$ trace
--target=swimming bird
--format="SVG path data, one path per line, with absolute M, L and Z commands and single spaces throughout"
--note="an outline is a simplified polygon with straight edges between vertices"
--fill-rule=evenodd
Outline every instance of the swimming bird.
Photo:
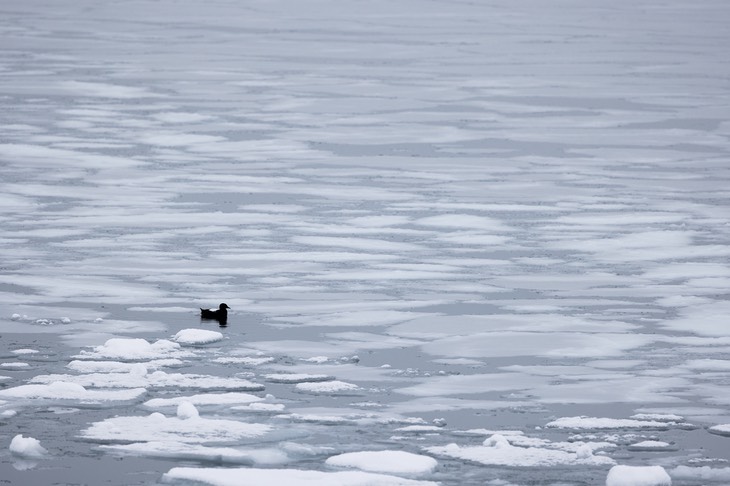
M 227 309 L 231 309 L 226 303 L 221 303 L 218 309 L 206 309 L 200 308 L 201 314 L 201 319 L 211 319 L 219 321 L 221 323 L 225 323 L 227 320 Z

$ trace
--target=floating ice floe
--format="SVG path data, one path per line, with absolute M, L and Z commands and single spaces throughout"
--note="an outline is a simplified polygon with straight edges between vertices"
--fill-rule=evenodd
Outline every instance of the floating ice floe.
M 135 363 L 116 361 L 73 360 L 67 364 L 67 368 L 82 373 L 137 373 L 146 374 L 149 369 L 153 370 L 165 367 L 174 367 L 183 365 L 184 361 L 174 358 L 162 359 L 147 361 L 143 363 Z
M 717 435 L 726 436 L 730 437 L 730 424 L 719 424 L 721 425 L 716 425 L 708 428 L 709 432 Z
M 653 440 L 647 440 L 643 441 L 629 445 L 627 449 L 631 451 L 644 451 L 651 452 L 658 451 L 677 450 L 671 444 L 666 442 Z
M 356 393 L 363 390 L 359 386 L 342 381 L 334 380 L 335 381 L 317 382 L 306 382 L 296 384 L 295 389 L 301 392 L 310 394 L 335 395 L 348 395 Z
M 432 454 L 476 462 L 487 465 L 522 467 L 581 466 L 592 466 L 611 465 L 616 463 L 611 458 L 603 456 L 597 456 L 593 454 L 595 449 L 604 447 L 604 444 L 583 443 L 579 444 L 570 444 L 574 451 L 560 450 L 569 446 L 565 443 L 553 443 L 543 440 L 539 440 L 539 445 L 531 446 L 519 446 L 509 443 L 515 440 L 516 436 L 508 437 L 496 434 L 485 440 L 482 446 L 460 446 L 454 443 L 443 446 L 425 447 L 426 451 Z
M 407 425 L 409 426 L 400 427 L 394 430 L 397 432 L 406 433 L 439 433 L 444 430 L 440 427 L 435 425 Z
M 312 382 L 312 383 L 317 382 L 333 381 L 334 377 L 329 375 L 319 374 L 291 373 L 277 373 L 275 374 L 270 374 L 264 375 L 265 380 L 274 383 L 285 383 L 292 384 Z
M 111 404 L 115 402 L 124 402 L 137 400 L 147 392 L 146 388 L 133 388 L 126 390 L 87 390 L 84 386 L 74 383 L 59 381 L 55 381 L 48 384 L 29 384 L 0 390 L 0 398 L 20 400 L 51 400 L 55 402 L 68 401 L 78 405 L 95 404 Z
M 329 466 L 358 469 L 363 471 L 401 475 L 415 476 L 428 474 L 434 471 L 438 464 L 436 460 L 431 457 L 402 451 L 386 451 L 367 451 L 346 453 L 330 457 L 324 462 Z
M 223 334 L 219 332 L 215 331 L 200 329 L 183 329 L 175 334 L 173 340 L 178 343 L 184 345 L 203 345 L 223 340 Z
M 96 373 L 76 375 L 63 374 L 53 375 L 39 375 L 29 380 L 33 383 L 50 383 L 56 381 L 61 381 L 79 384 L 86 387 L 103 388 L 186 388 L 208 390 L 260 391 L 265 389 L 263 385 L 244 379 L 233 377 L 223 377 L 208 375 L 172 373 L 161 371 L 146 373 L 146 368 L 140 363 L 138 368 L 133 368 L 127 373 Z
M 14 436 L 9 447 L 11 453 L 17 456 L 28 458 L 42 458 L 48 455 L 48 451 L 43 447 L 42 447 L 37 439 L 30 437 L 25 437 L 21 434 Z
M 669 471 L 671 477 L 679 479 L 686 479 L 710 481 L 715 481 L 726 484 L 730 483 L 730 467 L 714 468 L 707 466 L 694 467 L 686 466 L 678 466 Z
M 158 340 L 152 343 L 140 338 L 113 338 L 106 341 L 104 345 L 96 346 L 92 351 L 84 350 L 74 358 L 83 359 L 115 359 L 128 361 L 169 358 L 178 358 L 189 357 L 195 354 L 191 351 L 182 349 L 180 344 L 167 340 Z
M 545 426 L 552 428 L 577 429 L 595 430 L 616 429 L 642 429 L 665 430 L 673 428 L 695 428 L 692 424 L 662 420 L 612 419 L 614 418 L 601 418 L 580 416 L 578 417 L 563 417 L 550 422 Z
M 100 445 L 101 449 L 129 455 L 162 458 L 168 458 L 178 460 L 210 461 L 234 464 L 263 465 L 277 465 L 289 462 L 289 458 L 285 452 L 279 449 L 273 449 L 257 448 L 253 449 L 226 447 L 212 447 L 175 441 L 151 441 L 128 444 Z
M 6 363 L 0 363 L 0 367 L 8 369 L 21 369 L 26 368 L 30 366 L 28 363 L 22 362 L 8 362 Z
M 307 414 L 293 413 L 292 414 L 280 415 L 276 417 L 299 422 L 310 423 L 315 423 L 325 425 L 334 425 L 351 424 L 356 422 L 353 418 L 345 415 L 333 415 L 315 414 L 311 413 Z
M 170 398 L 157 398 L 149 400 L 142 404 L 146 407 L 156 409 L 175 407 L 184 402 L 188 402 L 197 406 L 214 405 L 240 405 L 263 401 L 265 399 L 246 393 L 231 392 L 227 393 L 216 393 L 200 394 Z
M 270 403 L 254 402 L 247 405 L 242 405 L 232 406 L 229 410 L 236 411 L 254 412 L 263 413 L 277 413 L 282 411 L 286 408 L 284 404 L 274 403 Z
M 370 486 L 374 485 L 383 486 L 438 486 L 435 482 L 402 478 L 395 476 L 357 471 L 349 471 L 327 472 L 293 469 L 274 469 L 234 468 L 230 469 L 177 467 L 172 469 L 162 477 L 163 482 L 173 483 L 183 480 L 198 482 L 214 486 L 237 486 L 243 484 L 285 484 L 289 486 Z
M 221 357 L 210 360 L 214 363 L 225 364 L 241 364 L 249 366 L 257 366 L 274 362 L 276 358 L 270 357 L 251 357 L 247 356 L 243 357 Z
M 671 486 L 671 479 L 663 467 L 659 466 L 633 466 L 617 465 L 612 467 L 607 476 L 606 482 L 606 486 Z
M 40 352 L 39 351 L 34 349 L 24 348 L 20 349 L 17 349 L 12 351 L 12 353 L 20 355 L 36 354 Z
M 107 443 L 114 442 L 165 442 L 198 443 L 215 442 L 216 444 L 233 443 L 243 440 L 265 437 L 272 429 L 269 425 L 261 424 L 253 424 L 232 420 L 203 418 L 189 413 L 190 407 L 185 406 L 181 412 L 182 416 L 168 417 L 158 412 L 145 416 L 114 417 L 93 424 L 81 432 L 81 436 L 86 439 Z

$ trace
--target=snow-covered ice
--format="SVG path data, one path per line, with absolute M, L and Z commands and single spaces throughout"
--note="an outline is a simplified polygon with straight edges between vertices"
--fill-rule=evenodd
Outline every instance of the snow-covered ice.
M 9 484 L 56 483 L 155 484 L 160 482 L 336 484 L 595 484 L 613 482 L 667 481 L 654 466 L 663 467 L 675 486 L 727 482 L 730 391 L 728 387 L 730 250 L 729 178 L 730 4 L 724 1 L 647 0 L 486 2 L 313 0 L 252 2 L 165 0 L 51 2 L 27 0 L 1 4 L 3 48 L 0 52 L 0 416 L 7 446 L 14 435 L 37 437 L 50 452 L 42 462 L 0 453 L 0 477 Z M 223 302 L 236 309 L 225 325 L 200 320 L 198 308 Z
M 273 429 L 269 426 L 264 424 L 247 423 L 234 420 L 202 418 L 191 412 L 194 408 L 181 404 L 183 408 L 182 416 L 167 417 L 159 412 L 144 416 L 131 416 L 110 418 L 93 424 L 81 432 L 81 436 L 86 439 L 105 443 L 116 442 L 136 442 L 169 441 L 189 443 L 230 443 L 245 439 L 253 439 L 263 437 Z
M 670 477 L 662 466 L 634 466 L 616 465 L 611 468 L 606 479 L 606 486 L 671 486 L 672 482 Z
M 593 447 L 603 448 L 604 444 L 592 445 L 588 443 L 571 451 L 565 450 L 563 445 L 557 445 L 546 442 L 542 442 L 535 446 L 529 445 L 513 445 L 514 437 L 495 434 L 485 440 L 482 446 L 460 446 L 454 442 L 443 446 L 435 446 L 427 447 L 426 451 L 436 455 L 456 458 L 486 465 L 500 466 L 541 468 L 559 466 L 602 466 L 614 464 L 614 460 L 608 457 L 593 454 Z
M 200 345 L 207 344 L 219 341 L 223 339 L 223 334 L 219 332 L 201 329 L 184 329 L 175 334 L 173 340 L 178 343 L 184 345 Z
M 307 381 L 296 383 L 295 389 L 303 393 L 316 394 L 355 394 L 361 391 L 361 388 L 356 384 L 335 380 L 330 381 L 317 381 L 311 382 Z
M 402 451 L 386 450 L 382 451 L 373 451 L 351 452 L 329 457 L 325 462 L 329 466 L 345 468 L 352 468 L 364 471 L 399 475 L 416 476 L 431 473 L 438 465 L 437 461 L 431 457 Z
M 121 401 L 123 402 L 135 400 L 145 395 L 147 389 L 133 387 L 123 390 L 90 390 L 77 383 L 60 381 L 53 381 L 47 384 L 30 384 L 7 388 L 0 390 L 0 399 L 32 400 L 36 403 L 40 400 L 50 401 L 51 403 L 68 402 L 82 404 L 102 404 Z
M 146 401 L 143 405 L 153 409 L 175 407 L 185 402 L 198 406 L 212 405 L 223 406 L 249 404 L 265 400 L 262 398 L 248 393 L 232 392 L 226 393 L 209 393 L 186 396 L 179 396 L 171 398 L 156 398 Z
M 366 486 L 376 484 L 382 486 L 435 486 L 439 483 L 429 481 L 408 479 L 390 475 L 355 471 L 324 472 L 292 469 L 266 469 L 246 468 L 230 469 L 192 468 L 178 467 L 170 470 L 163 477 L 163 481 L 173 483 L 177 480 L 187 480 L 215 486 L 231 486 L 243 484 L 285 484 L 293 486 Z
M 28 458 L 42 458 L 47 456 L 48 452 L 40 443 L 37 439 L 30 437 L 25 437 L 21 434 L 17 435 L 11 440 L 9 448 L 11 453 L 17 456 Z
M 180 344 L 164 339 L 159 339 L 152 343 L 140 338 L 115 338 L 107 340 L 103 345 L 96 346 L 91 350 L 84 350 L 76 357 L 80 359 L 105 359 L 130 360 L 164 359 L 162 358 L 178 358 L 192 356 L 191 352 L 181 349 Z

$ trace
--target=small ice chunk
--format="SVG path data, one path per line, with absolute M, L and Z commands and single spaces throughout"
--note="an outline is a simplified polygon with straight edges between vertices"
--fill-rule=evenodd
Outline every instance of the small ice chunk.
M 491 447 L 500 449 L 504 449 L 512 447 L 507 438 L 500 434 L 496 434 L 484 440 L 483 445 L 487 447 Z
M 25 437 L 21 434 L 14 436 L 9 447 L 11 453 L 17 456 L 28 458 L 41 458 L 47 455 L 48 451 L 40 445 L 40 443 L 37 439 L 30 437 Z
M 179 404 L 177 408 L 177 417 L 184 420 L 190 419 L 199 418 L 199 413 L 196 407 L 191 403 L 186 401 Z
M 200 329 L 183 329 L 174 336 L 173 340 L 183 345 L 203 345 L 223 340 L 223 334 L 219 332 L 215 331 Z
M 431 457 L 402 451 L 369 451 L 346 453 L 330 457 L 324 462 L 330 466 L 352 468 L 370 472 L 411 475 L 422 475 L 432 473 L 438 464 L 436 460 Z
M 21 349 L 17 349 L 12 351 L 12 353 L 20 355 L 34 354 L 39 353 L 39 351 L 34 349 L 23 348 Z
M 589 460 L 593 455 L 593 449 L 589 444 L 584 444 L 579 446 L 576 450 L 576 455 L 577 459 L 585 460 Z
M 71 319 L 67 317 L 63 317 L 62 316 L 61 321 L 63 324 L 67 324 L 71 323 Z
M 303 359 L 303 361 L 309 362 L 317 364 L 321 364 L 326 363 L 329 359 L 328 357 L 324 356 L 316 356 L 312 357 Z
M 285 409 L 285 405 L 276 403 L 264 403 L 256 402 L 248 405 L 242 406 L 237 406 L 231 407 L 232 410 L 236 410 L 256 412 L 273 413 L 280 412 Z
M 15 313 L 11 315 L 11 320 L 16 321 L 20 320 L 23 317 L 19 314 Z
M 93 320 L 95 321 L 93 322 L 98 323 L 102 323 L 103 321 L 104 320 L 100 317 L 97 318 Z
M 11 418 L 17 415 L 18 412 L 14 410 L 5 410 L 1 412 L 0 413 L 0 417 L 3 418 Z
M 615 465 L 609 472 L 606 481 L 606 486 L 671 486 L 671 479 L 663 467 L 659 466 L 635 466 Z

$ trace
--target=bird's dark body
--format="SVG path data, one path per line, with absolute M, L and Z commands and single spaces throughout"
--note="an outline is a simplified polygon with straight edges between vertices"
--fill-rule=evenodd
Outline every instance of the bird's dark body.
M 206 309 L 200 308 L 201 313 L 200 315 L 202 319 L 209 319 L 218 321 L 222 325 L 227 322 L 227 311 L 230 307 L 225 303 L 221 303 L 218 309 L 214 310 L 210 309 Z

